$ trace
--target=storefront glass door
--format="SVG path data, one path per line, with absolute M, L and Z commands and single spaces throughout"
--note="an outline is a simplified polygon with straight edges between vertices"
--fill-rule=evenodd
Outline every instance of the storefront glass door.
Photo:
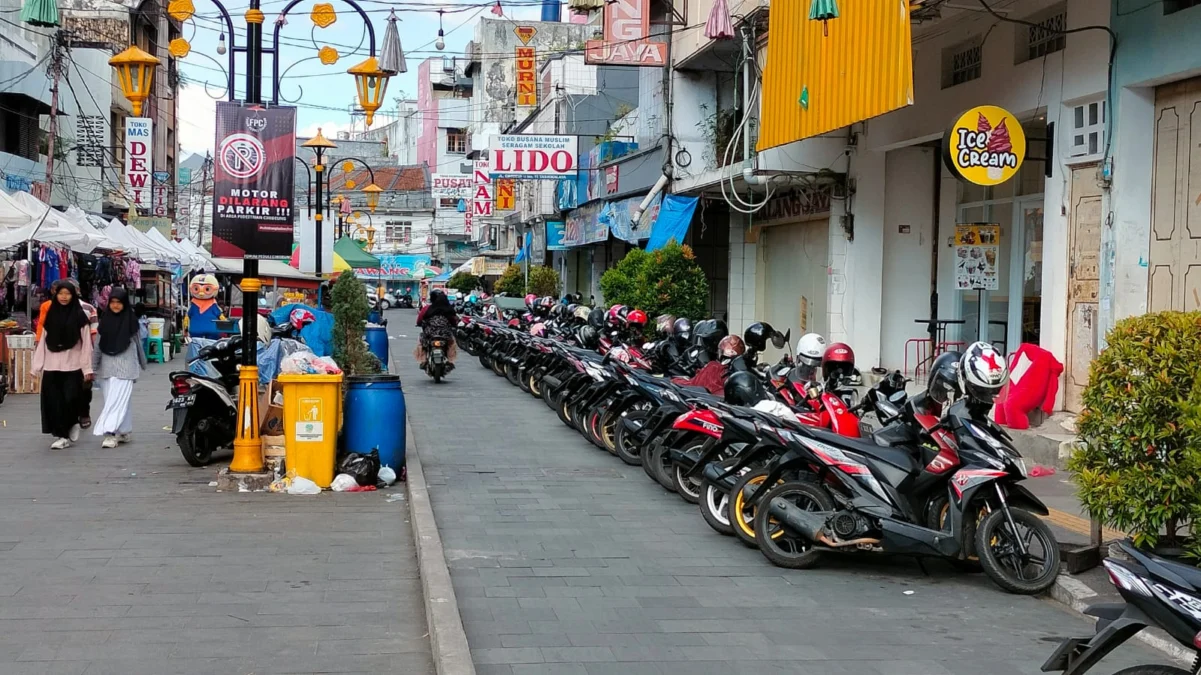
M 960 327 L 958 340 L 966 344 L 979 340 L 992 343 L 999 350 L 1009 353 L 1022 341 L 1038 343 L 1041 300 L 1043 199 L 1041 195 L 1012 199 L 996 200 L 962 205 L 959 209 L 958 224 L 999 224 L 1001 234 L 997 249 L 995 289 L 958 290 L 960 315 L 965 323 Z M 954 330 L 948 331 L 950 340 L 956 340 Z

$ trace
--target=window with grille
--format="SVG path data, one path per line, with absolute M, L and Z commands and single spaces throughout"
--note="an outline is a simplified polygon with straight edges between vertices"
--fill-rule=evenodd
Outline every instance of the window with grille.
M 1168 15 L 1191 8 L 1201 6 L 1201 0 L 1164 0 L 1163 7 L 1163 14 Z
M 1103 149 L 1106 120 L 1106 110 L 1104 101 L 1097 101 L 1073 107 L 1072 115 L 1071 140 L 1069 151 L 1069 157 L 1082 157 L 1100 154 Z
M 452 154 L 465 154 L 467 147 L 467 133 L 461 129 L 447 129 L 447 153 Z
M 943 49 L 942 66 L 942 88 L 947 88 L 980 78 L 982 73 L 982 46 L 978 38 L 973 40 Z
M 1064 49 L 1066 45 L 1066 4 L 1061 4 L 1027 19 L 1034 26 L 1019 26 L 1017 32 L 1019 43 L 1016 51 L 1017 63 L 1039 58 Z
M 411 221 L 387 221 L 385 225 L 385 243 L 391 245 L 407 244 L 411 242 L 412 229 L 412 225 Z

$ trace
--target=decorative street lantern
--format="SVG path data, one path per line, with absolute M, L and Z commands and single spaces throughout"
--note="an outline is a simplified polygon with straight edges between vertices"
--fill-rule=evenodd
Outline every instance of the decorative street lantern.
M 136 46 L 131 46 L 124 51 L 112 57 L 108 63 L 117 69 L 120 86 L 123 94 L 131 103 L 135 117 L 141 117 L 143 104 L 151 94 L 154 71 L 161 64 L 160 60 Z
M 377 185 L 372 183 L 361 189 L 366 194 L 366 203 L 371 212 L 374 213 L 379 203 L 380 194 L 383 190 Z
M 381 70 L 376 57 L 369 57 L 359 64 L 350 68 L 347 72 L 354 76 L 359 103 L 365 112 L 365 120 L 368 127 L 372 124 L 374 112 L 381 107 L 386 90 L 389 76 Z
M 839 13 L 836 0 L 811 0 L 809 19 L 822 22 L 823 36 L 828 36 L 828 20 L 839 18 Z

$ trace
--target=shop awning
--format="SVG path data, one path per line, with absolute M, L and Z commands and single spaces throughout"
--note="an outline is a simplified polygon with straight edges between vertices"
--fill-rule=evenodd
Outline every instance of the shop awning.
M 646 250 L 654 251 L 664 247 L 671 241 L 683 243 L 699 198 L 672 194 L 663 198 L 658 218 L 653 225 Z
M 365 268 L 379 268 L 381 264 L 378 258 L 369 254 L 363 250 L 355 240 L 349 237 L 343 237 L 334 243 L 334 250 L 335 254 L 341 257 L 352 269 Z

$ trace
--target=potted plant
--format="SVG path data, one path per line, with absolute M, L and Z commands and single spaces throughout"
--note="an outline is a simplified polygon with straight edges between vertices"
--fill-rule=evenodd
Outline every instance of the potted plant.
M 691 248 L 674 242 L 656 251 L 632 250 L 614 267 L 606 271 L 601 277 L 600 286 L 606 302 L 620 304 L 643 310 L 652 318 L 661 314 L 669 314 L 679 317 L 699 318 L 707 314 L 709 291 L 708 281 L 696 260 Z M 653 329 L 653 322 L 647 327 Z
M 1201 366 L 1201 312 L 1160 312 L 1123 319 L 1109 333 L 1105 350 L 1091 363 L 1089 382 L 1083 393 L 1084 411 L 1077 420 L 1080 443 L 1069 463 L 1083 505 L 1092 518 L 1131 534 L 1135 544 L 1168 555 L 1201 556 L 1201 540 L 1196 533 L 1201 524 Z
M 381 372 L 381 362 L 370 351 L 365 340 L 365 327 L 369 311 L 365 287 L 351 270 L 342 273 L 334 284 L 331 291 L 332 313 L 334 317 L 333 344 L 334 352 L 333 357 L 346 376 L 373 374 Z

